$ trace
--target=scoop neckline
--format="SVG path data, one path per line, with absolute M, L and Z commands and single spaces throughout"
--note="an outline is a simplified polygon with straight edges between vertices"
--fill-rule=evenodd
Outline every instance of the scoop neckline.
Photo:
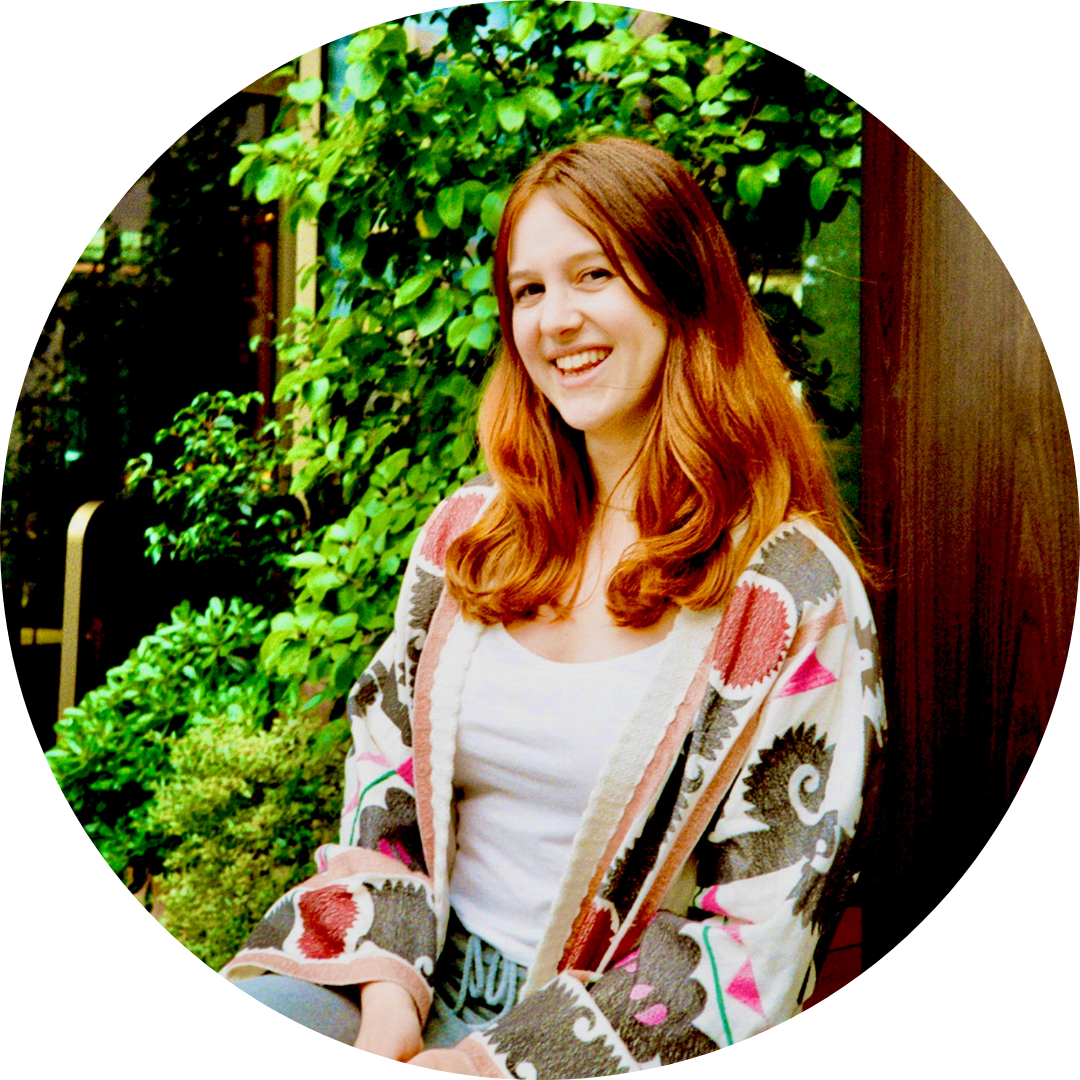
M 668 640 L 671 630 L 661 639 L 641 649 L 598 660 L 577 662 L 552 660 L 534 652 L 511 635 L 505 624 L 497 623 L 490 628 L 505 639 L 513 649 L 540 664 L 562 669 L 586 670 L 627 664 L 631 661 L 650 658 L 654 654 L 659 652 Z

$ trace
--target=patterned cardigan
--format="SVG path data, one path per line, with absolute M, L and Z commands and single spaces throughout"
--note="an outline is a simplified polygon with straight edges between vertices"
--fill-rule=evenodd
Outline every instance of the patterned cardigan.
M 799 519 L 781 526 L 756 552 L 724 610 L 680 611 L 665 643 L 659 671 L 593 792 L 519 1003 L 493 1025 L 459 1044 L 481 1076 L 559 1078 L 610 1075 L 686 1059 L 748 1037 L 795 1014 L 813 989 L 816 967 L 856 874 L 855 837 L 867 777 L 879 758 L 885 720 L 873 617 L 857 574 L 839 549 L 815 527 Z M 269 970 L 333 986 L 388 979 L 408 989 L 423 1020 L 431 1007 L 433 970 L 446 933 L 454 840 L 453 762 L 463 679 L 482 627 L 462 614 L 443 587 L 445 550 L 483 509 L 494 490 L 484 477 L 445 500 L 422 530 L 407 567 L 393 632 L 349 697 L 355 744 L 347 760 L 340 843 L 318 849 L 317 874 L 275 903 L 223 974 L 236 980 Z

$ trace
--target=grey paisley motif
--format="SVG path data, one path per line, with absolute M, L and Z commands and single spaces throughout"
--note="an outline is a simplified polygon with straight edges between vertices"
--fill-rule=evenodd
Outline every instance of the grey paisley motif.
M 399 859 L 412 870 L 426 871 L 423 859 L 415 798 L 399 788 L 390 788 L 386 794 L 386 808 L 375 805 L 365 806 L 359 817 L 359 834 L 354 842 L 359 846 L 372 850 L 383 850 L 384 844 L 392 856 Z
M 400 700 L 398 685 L 392 671 L 387 669 L 381 662 L 375 661 L 353 689 L 349 701 L 349 717 L 362 716 L 381 695 L 380 707 L 389 719 L 399 728 L 404 745 L 411 747 L 412 743 L 411 722 L 408 709 Z
M 812 540 L 797 529 L 792 529 L 771 543 L 764 551 L 761 561 L 751 565 L 749 569 L 778 581 L 791 593 L 800 616 L 806 603 L 816 603 L 840 590 L 840 580 L 830 561 Z
M 635 1059 L 643 1063 L 659 1058 L 661 1065 L 688 1059 L 718 1049 L 717 1045 L 691 1022 L 702 1013 L 707 1001 L 706 989 L 692 976 L 701 959 L 701 949 L 694 939 L 679 932 L 685 921 L 667 912 L 660 912 L 643 935 L 639 954 L 632 962 L 612 969 L 604 975 L 593 989 L 594 999 Z M 631 991 L 636 986 L 640 991 L 631 999 Z
M 282 949 L 285 941 L 295 925 L 295 911 L 292 899 L 289 895 L 280 899 L 267 913 L 253 931 L 245 943 L 243 949 Z
M 426 633 L 430 625 L 431 619 L 438 604 L 444 584 L 443 577 L 428 572 L 421 567 L 416 567 L 417 579 L 410 594 L 409 627 Z
M 871 655 L 870 666 L 861 672 L 861 684 L 863 691 L 869 691 L 875 698 L 881 691 L 883 681 L 881 659 L 878 638 L 872 623 L 868 622 L 864 627 L 856 617 L 854 624 L 855 635 L 860 649 L 869 651 Z
M 684 786 L 687 752 L 685 745 L 666 780 L 665 784 L 638 837 L 616 860 L 602 887 L 601 896 L 613 905 L 620 923 L 626 916 L 639 894 L 656 861 L 666 833 L 674 827 L 675 808 L 680 798 L 680 791 Z
M 490 472 L 483 472 L 461 486 L 461 490 L 477 487 L 492 487 L 494 484 L 493 478 Z
M 815 725 L 800 724 L 775 739 L 771 747 L 761 751 L 758 762 L 749 768 L 745 781 L 744 797 L 751 806 L 750 817 L 766 825 L 766 829 L 747 832 L 712 845 L 710 862 L 715 861 L 714 875 L 709 879 L 719 884 L 772 872 L 816 855 L 830 857 L 835 850 L 838 830 L 836 811 L 820 814 L 835 748 L 826 746 L 825 736 L 817 741 Z
M 692 734 L 690 753 L 699 755 L 709 761 L 715 761 L 717 754 L 737 723 L 733 714 L 751 699 L 733 700 L 722 697 L 711 685 L 699 712 Z
M 521 1078 L 534 1077 L 538 1080 L 564 1080 L 568 1078 L 603 1076 L 630 1072 L 629 1067 L 623 1065 L 603 1034 L 589 1032 L 586 1025 L 594 1018 L 588 1007 L 578 1002 L 570 991 L 559 983 L 551 983 L 526 998 L 485 1031 L 485 1036 L 495 1053 L 507 1055 L 506 1067 L 510 1074 Z M 585 1020 L 585 1039 L 579 1037 L 574 1026 Z
M 436 951 L 436 923 L 435 916 L 428 904 L 425 892 L 419 885 L 398 881 L 368 888 L 374 906 L 373 923 L 367 936 L 374 944 L 414 964 L 423 957 L 431 957 L 429 972 L 433 970 Z

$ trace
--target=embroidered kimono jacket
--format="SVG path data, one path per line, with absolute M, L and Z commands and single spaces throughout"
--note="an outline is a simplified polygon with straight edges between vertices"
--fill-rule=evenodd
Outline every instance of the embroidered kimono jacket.
M 659 671 L 593 791 L 519 1003 L 486 1030 L 459 1043 L 480 1075 L 558 1078 L 609 1075 L 681 1060 L 727 1046 L 794 1015 L 814 987 L 816 945 L 830 936 L 856 872 L 852 857 L 866 776 L 880 749 L 884 724 L 878 651 L 870 610 L 857 574 L 839 549 L 815 527 L 798 519 L 779 528 L 756 552 L 723 611 L 680 611 L 664 643 Z M 432 1003 L 432 974 L 446 933 L 454 839 L 453 768 L 456 727 L 464 677 L 482 626 L 465 618 L 443 587 L 447 546 L 479 515 L 494 490 L 481 478 L 443 502 L 421 532 L 407 568 L 393 632 L 349 697 L 355 744 L 348 758 L 340 841 L 317 852 L 318 874 L 276 902 L 223 973 L 232 979 L 272 971 L 331 986 L 389 979 L 409 990 L 423 1021 Z

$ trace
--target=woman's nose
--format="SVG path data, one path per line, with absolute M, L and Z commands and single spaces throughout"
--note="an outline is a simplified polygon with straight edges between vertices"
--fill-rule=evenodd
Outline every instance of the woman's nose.
M 540 330 L 543 335 L 554 339 L 561 338 L 579 329 L 583 323 L 583 315 L 573 291 L 565 288 L 549 287 L 545 291 L 541 307 L 540 320 Z

